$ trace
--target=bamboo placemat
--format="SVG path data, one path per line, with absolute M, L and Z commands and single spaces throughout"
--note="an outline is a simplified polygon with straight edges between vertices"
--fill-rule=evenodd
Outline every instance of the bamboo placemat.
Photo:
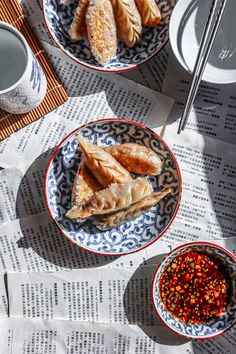
M 68 100 L 68 96 L 65 90 L 60 83 L 47 57 L 33 33 L 20 5 L 17 0 L 0 0 L 0 20 L 1 20 L 10 24 L 17 28 L 24 36 L 43 69 L 47 79 L 47 93 L 42 103 L 36 108 L 30 112 L 25 114 L 14 114 L 8 113 L 0 109 L 0 140 L 2 140 L 9 136 L 16 131 L 35 121 L 56 108 Z

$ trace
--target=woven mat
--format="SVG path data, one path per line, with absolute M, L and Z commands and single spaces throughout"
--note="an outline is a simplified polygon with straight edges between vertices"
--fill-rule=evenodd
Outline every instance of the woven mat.
M 17 114 L 17 115 L 8 113 L 0 109 L 0 140 L 2 140 L 9 136 L 14 132 L 37 120 L 38 119 L 51 111 L 68 100 L 68 96 L 65 90 L 60 83 L 56 75 L 38 41 L 33 34 L 28 22 L 23 13 L 22 9 L 17 0 L 0 0 L 0 20 L 8 23 L 12 25 L 20 31 L 26 39 L 33 52 L 43 69 L 47 79 L 47 93 L 42 103 L 37 108 L 26 114 Z

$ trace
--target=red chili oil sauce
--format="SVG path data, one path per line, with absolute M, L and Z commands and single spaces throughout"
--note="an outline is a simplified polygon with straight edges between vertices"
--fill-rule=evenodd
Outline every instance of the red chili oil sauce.
M 205 323 L 215 317 L 218 317 L 226 309 L 227 301 L 228 285 L 217 264 L 207 255 L 189 250 L 178 255 L 165 269 L 161 278 L 160 287 L 161 298 L 168 311 L 169 311 L 176 317 L 183 322 L 190 325 L 196 323 Z

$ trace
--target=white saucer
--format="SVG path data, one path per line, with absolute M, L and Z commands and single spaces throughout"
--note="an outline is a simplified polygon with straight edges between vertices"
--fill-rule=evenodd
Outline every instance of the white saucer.
M 174 54 L 182 66 L 188 71 L 192 73 L 196 59 L 202 34 L 210 9 L 212 1 L 206 0 L 179 0 L 176 5 L 172 14 L 170 22 L 170 41 Z M 236 0 L 229 0 L 226 6 L 220 26 L 203 75 L 203 80 L 212 83 L 223 84 L 236 82 L 236 22 L 235 18 L 236 14 Z

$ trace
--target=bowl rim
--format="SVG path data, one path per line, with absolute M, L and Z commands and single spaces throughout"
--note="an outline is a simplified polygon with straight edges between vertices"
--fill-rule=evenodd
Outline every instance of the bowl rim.
M 191 75 L 193 75 L 193 72 L 186 63 L 184 59 L 185 58 L 182 58 L 179 52 L 177 42 L 179 25 L 182 20 L 184 12 L 188 5 L 189 7 L 191 3 L 198 1 L 196 0 L 178 0 L 171 14 L 169 26 L 169 39 L 171 47 L 175 56 L 175 57 L 183 69 Z M 216 80 L 209 79 L 204 75 L 206 71 L 206 68 L 203 73 L 201 81 L 206 83 L 213 84 L 222 85 L 235 83 L 236 79 L 231 79 L 219 81 L 217 81 L 217 74 L 216 76 Z M 180 15 L 178 17 L 177 14 L 179 11 Z M 178 23 L 177 25 L 175 24 Z
M 233 326 L 236 322 L 236 318 L 233 320 L 229 327 L 220 331 L 213 335 L 207 335 L 199 337 L 200 336 L 187 336 L 179 331 L 176 330 L 167 323 L 160 314 L 156 305 L 154 293 L 155 291 L 156 278 L 157 274 L 159 271 L 163 260 L 167 260 L 173 253 L 181 249 L 182 248 L 187 248 L 185 247 L 191 248 L 191 247 L 196 245 L 203 246 L 209 246 L 220 249 L 221 250 L 229 255 L 236 264 L 236 256 L 231 252 L 224 247 L 213 243 L 214 242 L 202 241 L 196 241 L 194 242 L 190 242 L 182 244 L 178 246 L 169 252 L 168 252 L 166 256 L 162 258 L 162 259 L 155 270 L 152 280 L 151 287 L 151 291 L 152 303 L 156 313 L 161 321 L 173 332 L 177 334 L 181 335 L 187 338 L 192 338 L 196 340 L 201 340 L 213 338 L 217 337 L 225 332 Z
M 169 39 L 171 47 L 175 56 L 179 63 L 188 73 L 192 75 L 192 72 L 185 62 L 181 58 L 180 54 L 179 53 L 178 47 L 176 43 L 178 35 L 178 34 L 175 29 L 176 27 L 178 31 L 178 27 L 176 24 L 176 18 L 178 18 L 180 17 L 175 14 L 177 13 L 179 9 L 182 10 L 183 6 L 185 10 L 185 5 L 183 5 L 183 2 L 186 1 L 186 6 L 188 1 L 188 5 L 189 3 L 190 5 L 189 0 L 185 0 L 181 1 L 182 0 L 178 0 L 178 1 L 171 15 L 169 26 Z M 180 23 L 181 21 L 181 17 L 178 22 Z M 190 0 L 192 2 L 196 0 Z
M 82 125 L 74 130 L 70 133 L 57 145 L 52 154 L 47 165 L 44 180 L 44 197 L 46 202 L 46 206 L 49 214 L 59 230 L 67 239 L 77 246 L 91 253 L 103 256 L 112 256 L 110 257 L 126 255 L 138 252 L 148 247 L 158 240 L 161 236 L 162 237 L 172 224 L 178 212 L 180 205 L 182 197 L 182 177 L 178 162 L 175 156 L 172 151 L 166 143 L 158 134 L 148 127 L 142 124 L 129 120 L 121 118 L 105 118 L 88 122 Z M 49 202 L 47 194 L 47 182 L 49 170 L 52 162 L 56 154 L 63 144 L 68 139 L 80 130 L 86 127 L 95 123 L 106 122 L 123 122 L 135 125 L 147 130 L 153 134 L 166 148 L 169 152 L 175 164 L 177 170 L 179 186 L 179 195 L 176 207 L 174 212 L 169 222 L 162 232 L 152 240 L 152 241 L 137 249 L 126 252 L 110 253 L 102 252 L 98 252 L 85 247 L 79 244 L 75 241 L 70 238 L 63 230 L 57 222 L 50 209 Z
M 121 68 L 108 70 L 101 66 L 96 66 L 88 64 L 85 62 L 78 59 L 72 54 L 66 51 L 60 44 L 51 30 L 48 23 L 46 12 L 46 7 L 45 0 L 42 1 L 43 14 L 44 22 L 46 26 L 48 32 L 51 38 L 58 48 L 66 55 L 71 59 L 78 64 L 83 66 L 89 69 L 94 70 L 100 72 L 112 73 L 116 73 L 127 72 L 137 68 L 142 65 L 146 63 L 150 60 L 162 50 L 166 45 L 169 41 L 170 37 L 170 21 L 168 24 L 168 28 L 167 35 L 165 41 L 163 41 L 162 45 L 153 53 L 150 56 L 139 63 L 135 64 L 132 65 L 127 68 Z M 175 3 L 174 8 L 178 2 L 179 1 L 175 0 Z M 173 9 L 171 13 L 172 15 Z

